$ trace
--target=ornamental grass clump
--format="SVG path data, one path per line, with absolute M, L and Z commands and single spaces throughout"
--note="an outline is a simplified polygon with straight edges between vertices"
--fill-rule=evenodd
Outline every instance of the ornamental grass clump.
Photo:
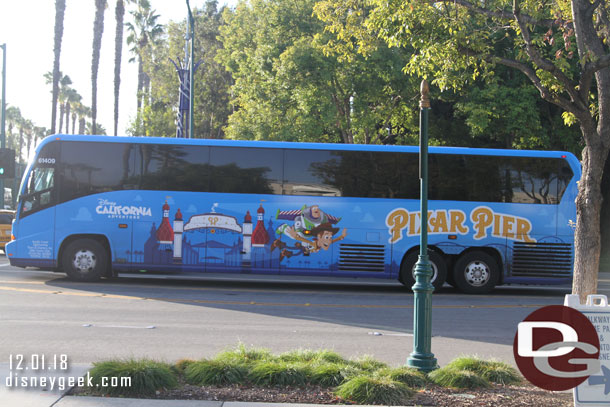
M 334 387 L 342 383 L 345 379 L 343 372 L 344 365 L 336 363 L 322 363 L 320 364 L 315 364 L 311 366 L 311 375 L 309 381 L 310 383 L 326 387 Z
M 424 388 L 427 382 L 427 378 L 425 374 L 421 372 L 416 369 L 407 367 L 400 367 L 398 368 L 386 368 L 378 370 L 374 375 L 381 377 L 387 377 L 392 380 L 400 382 L 406 385 L 411 388 Z
M 278 356 L 279 360 L 287 362 L 318 363 L 348 363 L 345 359 L 336 352 L 328 350 L 316 350 L 300 349 L 294 351 L 286 352 Z
M 181 359 L 175 363 L 173 367 L 174 367 L 176 372 L 180 374 L 182 374 L 190 364 L 194 363 L 195 361 L 191 359 Z
M 188 383 L 198 385 L 223 385 L 240 384 L 244 382 L 249 371 L 245 365 L 224 360 L 201 360 L 189 364 L 184 371 L 184 377 Z
M 215 360 L 243 364 L 250 364 L 262 361 L 270 361 L 278 359 L 267 349 L 261 348 L 247 348 L 244 344 L 240 344 L 233 349 L 230 349 L 220 353 L 213 359 Z
M 311 366 L 301 363 L 293 363 L 278 361 L 270 361 L 268 362 L 261 362 L 254 364 L 248 374 L 248 379 L 254 384 L 258 386 L 303 386 L 307 384 L 311 375 Z
M 136 360 L 114 360 L 94 363 L 94 367 L 91 369 L 90 374 L 94 385 L 91 390 L 97 393 L 113 396 L 152 396 L 158 390 L 175 388 L 178 383 L 176 376 L 169 364 L 148 359 Z M 117 378 L 117 386 L 101 387 L 105 384 L 102 378 Z M 122 378 L 129 378 L 126 383 Z
M 392 405 L 407 405 L 409 401 L 414 395 L 414 391 L 404 384 L 386 377 L 374 377 L 366 375 L 361 375 L 350 379 L 336 388 L 335 394 L 344 399 L 360 404 L 379 404 L 391 406 Z
M 489 382 L 485 379 L 474 372 L 466 370 L 459 370 L 447 366 L 433 371 L 428 374 L 428 377 L 435 383 L 443 387 L 466 389 L 485 388 L 489 387 Z
M 457 370 L 465 370 L 475 373 L 490 382 L 505 385 L 516 384 L 522 381 L 521 377 L 515 369 L 506 363 L 498 361 L 488 361 L 482 360 L 476 357 L 469 356 L 466 356 L 455 359 L 445 367 Z
M 350 362 L 350 364 L 364 372 L 372 372 L 389 367 L 386 363 L 381 362 L 374 359 L 370 355 L 366 355 L 354 361 Z

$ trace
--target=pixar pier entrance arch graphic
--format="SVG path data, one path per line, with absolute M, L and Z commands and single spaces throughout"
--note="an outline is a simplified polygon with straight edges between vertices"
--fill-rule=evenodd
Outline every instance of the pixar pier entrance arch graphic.
M 174 212 L 166 201 L 162 208 L 162 219 L 160 224 L 151 235 L 145 245 L 144 254 L 144 263 L 163 264 L 197 265 L 231 267 L 273 267 L 275 257 L 275 263 L 279 262 L 278 255 L 272 256 L 269 243 L 273 237 L 273 229 L 271 219 L 267 228 L 264 223 L 264 217 L 265 211 L 261 203 L 258 208 L 256 226 L 252 222 L 252 217 L 249 210 L 245 212 L 241 225 L 236 216 L 216 212 L 217 204 L 213 206 L 211 212 L 193 215 L 186 222 L 183 217 L 180 207 Z M 174 221 L 170 223 L 170 212 L 173 212 Z

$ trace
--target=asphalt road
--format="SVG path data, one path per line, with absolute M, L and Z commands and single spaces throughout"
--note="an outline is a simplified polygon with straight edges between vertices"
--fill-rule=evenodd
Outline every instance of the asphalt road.
M 204 279 L 134 276 L 97 283 L 80 283 L 69 281 L 62 274 L 13 268 L 0 256 L 0 364 L 8 362 L 11 355 L 67 355 L 72 364 L 84 364 L 112 358 L 146 357 L 170 361 L 186 358 L 210 357 L 237 344 L 267 348 L 277 353 L 300 348 L 334 350 L 349 358 L 370 355 L 396 366 L 404 364 L 412 349 L 413 295 L 398 284 L 391 282 L 360 282 L 353 280 L 294 279 L 280 282 L 274 277 L 245 276 L 246 281 L 210 274 Z M 447 286 L 433 295 L 432 332 L 432 350 L 441 365 L 462 354 L 494 357 L 513 363 L 512 344 L 517 324 L 531 312 L 544 305 L 561 304 L 570 287 L 499 287 L 491 295 L 475 296 L 460 294 Z M 600 293 L 610 295 L 610 276 L 600 278 Z

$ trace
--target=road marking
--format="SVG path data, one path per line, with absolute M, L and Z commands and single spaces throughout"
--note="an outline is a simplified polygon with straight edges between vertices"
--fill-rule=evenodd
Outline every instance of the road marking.
M 90 328 L 88 327 L 105 328 L 112 328 L 133 329 L 154 329 L 157 327 L 152 325 L 150 326 L 134 326 L 114 325 L 108 325 L 88 324 L 83 324 L 83 327 Z
M 367 304 L 350 304 L 298 303 L 265 302 L 251 301 L 204 300 L 196 299 L 173 298 L 161 297 L 146 297 L 98 293 L 89 293 L 55 290 L 48 290 L 24 288 L 0 286 L 0 290 L 33 293 L 84 297 L 136 300 L 149 300 L 191 304 L 225 305 L 256 306 L 281 307 L 304 307 L 327 308 L 346 308 L 369 309 L 413 309 L 414 305 L 389 305 Z M 488 305 L 433 305 L 433 309 L 477 309 L 500 308 L 539 308 L 549 304 L 490 304 Z

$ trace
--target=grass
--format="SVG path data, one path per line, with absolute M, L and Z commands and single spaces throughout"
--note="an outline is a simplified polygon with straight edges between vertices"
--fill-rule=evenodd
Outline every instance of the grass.
M 458 370 L 464 370 L 472 372 L 493 383 L 505 385 L 520 383 L 521 381 L 521 377 L 517 371 L 506 363 L 498 361 L 487 361 L 471 356 L 466 356 L 455 359 L 446 366 L 448 368 Z
M 386 368 L 378 370 L 375 374 L 378 376 L 391 378 L 389 379 L 400 382 L 406 385 L 411 388 L 417 389 L 422 388 L 429 382 L 425 374 L 413 368 L 403 367 L 397 368 Z
M 250 371 L 248 375 L 249 380 L 254 384 L 260 386 L 303 386 L 307 384 L 311 375 L 311 369 L 307 364 L 290 362 L 276 361 L 262 362 L 254 366 Z
M 432 371 L 429 375 L 430 379 L 435 383 L 443 387 L 466 389 L 486 388 L 490 386 L 489 381 L 475 373 L 467 370 L 458 370 L 454 368 L 449 368 L 448 366 Z
M 248 370 L 245 364 L 232 363 L 226 360 L 202 360 L 190 363 L 184 370 L 184 377 L 188 383 L 199 385 L 229 385 L 242 383 L 248 374 Z
M 337 387 L 335 394 L 345 399 L 361 404 L 405 405 L 407 404 L 414 394 L 413 390 L 403 383 L 393 380 L 388 377 L 374 377 L 361 375 L 353 378 L 345 382 Z
M 414 369 L 405 367 L 393 368 L 368 356 L 355 360 L 347 360 L 335 352 L 328 350 L 313 350 L 301 349 L 274 355 L 268 349 L 248 348 L 241 344 L 234 348 L 225 350 L 212 359 L 193 360 L 184 358 L 173 365 L 151 360 L 113 360 L 94 364 L 91 374 L 94 383 L 100 383 L 101 377 L 131 377 L 131 387 L 106 388 L 101 391 L 92 388 L 92 393 L 116 396 L 136 396 L 144 397 L 154 395 L 157 390 L 175 388 L 179 381 L 201 386 L 208 385 L 222 386 L 235 385 L 274 387 L 315 385 L 334 389 L 335 395 L 349 401 L 361 404 L 407 405 L 417 389 L 424 388 L 431 382 L 444 387 L 469 389 L 490 387 L 490 382 L 504 385 L 522 382 L 519 374 L 507 364 L 497 361 L 487 361 L 474 357 L 459 357 L 446 366 L 426 375 Z
M 154 395 L 157 390 L 164 389 L 170 389 L 176 387 L 178 383 L 176 375 L 169 364 L 148 359 L 136 360 L 131 359 L 127 360 L 113 360 L 95 363 L 90 373 L 94 386 L 91 390 L 96 392 L 113 396 L 123 395 L 122 396 Z M 131 382 L 130 386 L 120 387 L 103 387 L 103 378 L 116 378 L 127 377 L 131 377 Z

